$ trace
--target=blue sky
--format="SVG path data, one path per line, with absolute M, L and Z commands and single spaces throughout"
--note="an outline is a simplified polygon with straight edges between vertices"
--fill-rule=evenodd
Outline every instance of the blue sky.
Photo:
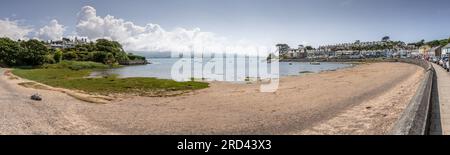
M 67 28 L 63 33 L 67 35 L 76 33 L 77 15 L 82 7 L 88 5 L 96 9 L 97 16 L 104 17 L 110 15 L 123 20 L 132 22 L 136 25 L 144 26 L 148 23 L 158 24 L 165 30 L 170 31 L 179 27 L 189 29 L 199 28 L 205 32 L 211 32 L 218 36 L 227 38 L 231 40 L 244 40 L 252 43 L 268 45 L 280 42 L 288 43 L 293 46 L 302 43 L 316 45 L 345 42 L 352 42 L 356 40 L 369 41 L 378 40 L 385 35 L 389 35 L 392 39 L 410 42 L 422 39 L 428 40 L 446 38 L 450 37 L 450 0 L 444 0 L 313 0 L 127 0 L 97 0 L 93 1 L 83 0 L 1 0 L 0 13 L 0 19 L 17 20 L 19 24 L 38 29 L 44 26 L 54 19 Z

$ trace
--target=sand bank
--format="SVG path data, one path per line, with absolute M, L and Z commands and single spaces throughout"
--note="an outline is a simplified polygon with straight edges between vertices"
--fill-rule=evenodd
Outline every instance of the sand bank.
M 335 71 L 281 79 L 279 91 L 272 93 L 260 93 L 258 84 L 248 84 L 212 83 L 210 88 L 175 97 L 130 97 L 117 102 L 102 105 L 86 103 L 56 92 L 23 88 L 4 78 L 0 79 L 0 84 L 7 85 L 9 90 L 14 90 L 19 97 L 30 97 L 19 95 L 38 91 L 43 94 L 45 100 L 40 103 L 28 103 L 34 106 L 28 108 L 38 108 L 47 107 L 44 112 L 49 110 L 60 115 L 42 115 L 47 119 L 51 119 L 62 124 L 71 122 L 66 120 L 75 120 L 76 125 L 85 128 L 90 128 L 89 132 L 82 132 L 69 128 L 65 128 L 64 132 L 56 132 L 67 125 L 54 126 L 51 132 L 47 132 L 43 129 L 35 128 L 28 130 L 44 130 L 43 133 L 55 134 L 62 133 L 85 134 L 386 134 L 395 122 L 414 94 L 423 76 L 424 69 L 414 65 L 402 63 L 372 63 Z M 0 92 L 7 91 L 0 87 Z M 59 122 L 58 117 L 64 118 Z

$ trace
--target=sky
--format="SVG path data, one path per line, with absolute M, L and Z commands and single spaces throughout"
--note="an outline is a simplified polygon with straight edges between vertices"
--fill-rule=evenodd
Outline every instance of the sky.
M 422 39 L 429 40 L 450 38 L 450 0 L 444 0 L 275 0 L 126 0 L 32 0 L 0 0 L 0 37 L 5 36 L 16 39 L 31 39 L 52 40 L 67 36 L 72 37 L 77 36 L 92 39 L 105 38 L 120 41 L 128 50 L 145 51 L 161 51 L 182 50 L 193 46 L 217 48 L 227 47 L 242 48 L 254 46 L 272 46 L 278 43 L 286 43 L 294 47 L 300 44 L 310 45 L 314 46 L 355 41 L 376 41 L 387 35 L 393 40 L 399 40 L 407 42 L 415 42 Z

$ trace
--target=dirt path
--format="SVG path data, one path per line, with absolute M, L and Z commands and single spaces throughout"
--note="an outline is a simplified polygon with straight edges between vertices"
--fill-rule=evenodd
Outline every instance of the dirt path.
M 400 115 L 406 105 L 417 88 L 417 84 L 423 76 L 423 69 L 413 65 L 401 63 L 376 63 L 358 66 L 333 72 L 327 72 L 299 77 L 287 77 L 281 79 L 280 88 L 276 93 L 260 93 L 258 84 L 242 85 L 223 83 L 212 83 L 210 88 L 194 92 L 193 94 L 175 97 L 163 98 L 134 97 L 115 103 L 100 105 L 85 103 L 59 93 L 21 88 L 3 76 L 0 80 L 0 111 L 4 114 L 2 123 L 9 122 L 9 127 L 0 127 L 0 134 L 36 134 L 32 131 L 38 131 L 48 134 L 107 134 L 111 133 L 128 134 L 385 134 Z M 37 91 L 42 92 L 45 101 L 38 103 L 27 100 L 30 94 Z M 14 125 L 12 122 L 25 122 L 31 120 L 32 127 Z M 23 132 L 19 132 L 9 128 L 24 128 Z M 25 93 L 9 93 L 7 92 L 27 92 Z

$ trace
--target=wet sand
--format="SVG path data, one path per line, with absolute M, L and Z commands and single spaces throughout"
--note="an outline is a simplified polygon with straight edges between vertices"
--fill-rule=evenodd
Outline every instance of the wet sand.
M 0 77 L 0 95 L 15 96 L 0 99 L 0 112 L 5 113 L 8 118 L 14 118 L 18 121 L 30 120 L 30 127 L 22 126 L 22 130 L 11 130 L 16 127 L 5 128 L 0 126 L 0 134 L 32 134 L 36 133 L 47 134 L 289 134 L 387 134 L 416 91 L 424 73 L 423 69 L 414 65 L 402 63 L 372 63 L 336 71 L 293 77 L 281 78 L 279 91 L 272 93 L 259 93 L 259 84 L 246 84 L 212 83 L 210 88 L 205 89 L 181 96 L 173 97 L 132 97 L 108 104 L 93 104 L 80 101 L 58 92 L 25 88 L 16 85 L 17 80 L 10 80 L 5 77 Z M 21 108 L 41 110 L 35 114 L 22 117 L 16 117 L 14 112 L 22 114 Z M 34 92 L 39 92 L 45 97 L 43 102 L 28 101 L 29 95 Z M 4 109 L 16 105 L 25 106 L 13 111 Z M 39 116 L 41 121 L 33 121 Z M 27 99 L 14 100 L 13 98 L 23 98 Z M 10 121 L 3 116 L 3 120 Z M 48 123 L 44 120 L 52 120 Z M 33 126 L 45 126 L 39 128 Z M 76 128 L 68 128 L 74 125 Z

